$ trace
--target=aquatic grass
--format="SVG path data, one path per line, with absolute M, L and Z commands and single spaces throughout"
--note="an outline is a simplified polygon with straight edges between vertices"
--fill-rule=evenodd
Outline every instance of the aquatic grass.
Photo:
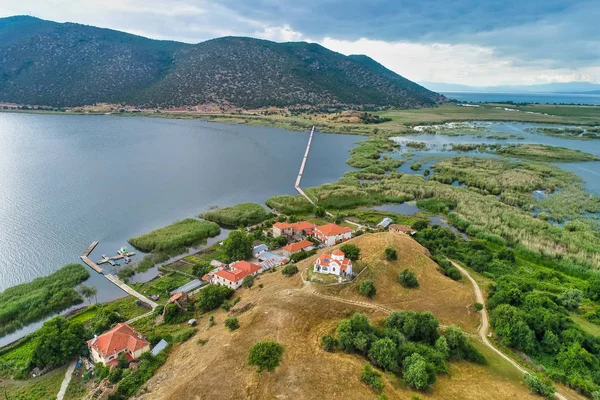
M 211 210 L 200 215 L 204 219 L 218 223 L 218 224 L 233 227 L 254 225 L 267 219 L 271 216 L 261 204 L 248 202 L 234 205 L 234 206 Z
M 129 243 L 139 250 L 149 253 L 154 253 L 177 254 L 183 252 L 187 247 L 191 247 L 202 242 L 208 238 L 216 236 L 220 233 L 220 229 L 219 225 L 213 222 L 188 218 L 162 228 L 160 228 L 140 236 L 129 239 Z

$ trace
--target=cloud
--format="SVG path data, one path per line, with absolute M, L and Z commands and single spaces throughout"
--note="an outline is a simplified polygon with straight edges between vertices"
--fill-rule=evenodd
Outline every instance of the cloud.
M 418 1 L 374 0 L 367 2 L 356 0 L 194 0 L 0 0 L 0 16 L 27 14 L 61 22 L 69 21 L 111 28 L 158 39 L 167 39 L 195 43 L 216 37 L 229 35 L 252 36 L 275 41 L 313 41 L 345 54 L 360 53 L 368 55 L 393 70 L 411 79 L 423 81 L 439 81 L 476 85 L 534 83 L 554 81 L 579 80 L 600 82 L 600 31 L 597 27 L 600 13 L 597 0 L 505 0 L 500 2 L 468 0 L 422 0 Z

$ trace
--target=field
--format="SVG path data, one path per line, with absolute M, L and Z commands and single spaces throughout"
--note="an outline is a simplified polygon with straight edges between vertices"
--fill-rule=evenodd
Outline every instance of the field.
M 128 320 L 148 312 L 148 309 L 135 304 L 137 299 L 132 296 L 128 296 L 100 305 L 93 305 L 69 318 L 72 320 L 83 323 L 85 324 L 91 320 L 97 315 L 100 308 L 103 308 L 107 311 L 115 311 L 121 315 L 124 320 Z
M 293 397 L 299 399 L 312 399 L 317 392 L 321 398 L 335 398 L 372 399 L 377 396 L 358 379 L 365 362 L 364 358 L 339 351 L 328 353 L 321 349 L 319 342 L 321 336 L 334 330 L 338 323 L 355 311 L 365 312 L 372 321 L 382 321 L 386 312 L 352 304 L 353 299 L 358 299 L 353 284 L 334 296 L 319 285 L 302 285 L 300 274 L 287 278 L 277 272 L 262 274 L 257 282 L 263 285 L 236 291 L 241 300 L 236 309 L 250 304 L 250 309 L 237 316 L 241 328 L 231 333 L 222 325 L 228 314 L 222 310 L 200 317 L 197 335 L 174 349 L 166 362 L 141 392 L 139 399 L 209 398 L 213 399 Z M 473 332 L 478 318 L 468 310 L 473 300 L 472 288 L 466 283 L 451 281 L 437 271 L 437 266 L 423 255 L 423 249 L 411 239 L 399 234 L 382 233 L 358 237 L 352 241 L 363 249 L 365 257 L 370 263 L 370 277 L 375 280 L 382 296 L 377 295 L 371 302 L 406 309 L 432 309 L 443 323 L 458 324 Z M 452 363 L 449 374 L 441 377 L 429 393 L 414 393 L 391 375 L 384 375 L 385 393 L 390 399 L 406 399 L 415 394 L 428 399 L 479 399 L 485 396 L 501 399 L 534 399 L 520 381 L 520 377 L 500 361 L 494 361 L 489 368 L 467 363 Z M 255 368 L 247 365 L 247 353 L 252 344 L 261 340 L 275 340 L 286 346 L 282 363 L 274 372 L 257 373 Z M 423 285 L 412 292 L 403 288 L 394 280 L 400 268 L 413 265 Z M 399 261 L 392 263 L 383 262 L 382 247 L 389 245 L 397 246 Z M 214 315 L 215 326 L 209 327 L 209 315 Z M 317 371 L 336 371 L 322 374 Z
M 156 253 L 177 254 L 183 252 L 186 248 L 200 243 L 210 237 L 217 236 L 220 232 L 219 226 L 213 222 L 197 220 L 197 219 L 188 218 L 161 228 L 128 240 L 135 248 L 148 253 Z
M 241 203 L 231 207 L 221 208 L 209 211 L 201 214 L 201 217 L 207 220 L 215 222 L 222 225 L 233 227 L 254 225 L 267 219 L 269 215 L 263 206 L 257 203 Z
M 5 399 L 16 400 L 54 400 L 59 390 L 62 381 L 65 375 L 66 367 L 60 367 L 38 378 L 29 379 L 24 381 L 0 380 L 0 392 Z
M 139 292 L 146 296 L 150 296 L 154 294 L 160 295 L 158 302 L 162 304 L 169 300 L 170 295 L 169 292 L 191 281 L 191 279 L 187 277 L 172 272 L 160 277 L 145 283 L 134 284 L 133 287 Z

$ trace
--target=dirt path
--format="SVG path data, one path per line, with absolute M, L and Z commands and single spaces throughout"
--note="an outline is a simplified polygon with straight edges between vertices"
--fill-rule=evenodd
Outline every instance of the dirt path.
M 529 374 L 530 372 L 515 361 L 503 353 L 492 344 L 488 339 L 489 325 L 489 316 L 485 307 L 480 311 L 481 319 L 481 325 L 478 331 L 480 338 L 485 345 L 512 365 L 523 374 Z M 466 269 L 453 261 L 451 261 L 454 267 L 456 267 L 472 284 L 476 299 L 476 301 L 482 304 L 485 304 L 484 297 L 478 283 L 474 280 Z M 567 397 L 557 392 L 556 391 L 555 397 L 560 400 L 567 400 Z
M 57 395 L 56 399 L 59 400 L 63 400 L 65 394 L 71 380 L 72 376 L 73 373 L 76 366 L 77 361 L 75 358 L 69 365 L 66 371 L 65 376 L 61 384 L 60 389 Z

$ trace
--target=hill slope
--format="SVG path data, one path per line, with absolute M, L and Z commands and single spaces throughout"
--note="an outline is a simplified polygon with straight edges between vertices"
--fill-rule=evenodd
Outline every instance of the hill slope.
M 313 43 L 278 43 L 250 38 L 228 37 L 211 40 L 194 45 L 175 42 L 153 40 L 117 31 L 70 23 L 57 23 L 30 17 L 0 18 L 0 101 L 42 105 L 65 106 L 85 105 L 100 102 L 123 103 L 140 106 L 187 106 L 210 103 L 247 107 L 300 105 L 356 105 L 410 107 L 428 107 L 446 99 L 389 70 L 366 56 L 345 56 Z

